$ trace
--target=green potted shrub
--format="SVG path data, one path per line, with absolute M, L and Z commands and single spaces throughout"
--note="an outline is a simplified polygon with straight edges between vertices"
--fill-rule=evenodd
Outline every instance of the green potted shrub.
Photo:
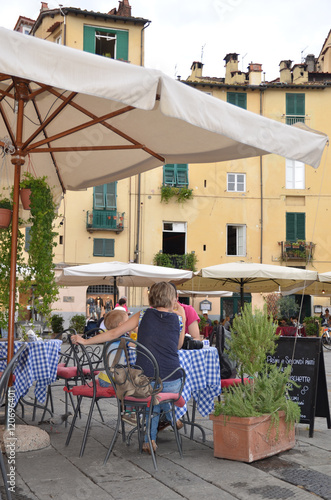
M 63 331 L 64 318 L 59 314 L 53 314 L 51 318 L 51 324 L 52 330 L 54 334 L 57 334 Z
M 240 383 L 223 391 L 222 401 L 216 403 L 214 414 L 209 417 L 213 421 L 214 443 L 214 457 L 223 458 L 247 462 L 252 462 L 292 448 L 295 444 L 294 425 L 300 418 L 300 407 L 288 397 L 288 385 L 290 381 L 290 364 L 286 369 L 267 363 L 267 355 L 275 353 L 276 345 L 275 326 L 272 319 L 268 317 L 266 307 L 263 311 L 257 310 L 253 312 L 250 304 L 246 304 L 241 316 L 236 316 L 233 322 L 233 333 L 228 355 L 236 361 L 238 376 L 248 378 L 247 383 Z
M 72 316 L 70 320 L 69 327 L 75 329 L 77 333 L 81 334 L 85 332 L 84 331 L 86 323 L 86 318 L 84 314 L 77 314 L 73 316 Z
M 305 317 L 303 321 L 303 322 L 305 328 L 305 332 L 307 336 L 319 336 L 320 327 L 321 323 L 321 318 L 317 317 Z

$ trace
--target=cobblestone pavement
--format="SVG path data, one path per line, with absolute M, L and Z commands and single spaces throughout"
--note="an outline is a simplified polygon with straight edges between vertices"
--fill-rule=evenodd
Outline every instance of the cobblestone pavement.
M 173 432 L 168 429 L 159 434 L 157 455 L 158 471 L 154 470 L 151 457 L 146 454 L 139 454 L 135 437 L 128 447 L 119 437 L 107 465 L 102 464 L 112 436 L 116 420 L 116 407 L 114 401 L 102 400 L 100 404 L 106 423 L 102 423 L 96 408 L 84 455 L 79 459 L 79 452 L 89 404 L 83 404 L 82 417 L 78 422 L 69 446 L 64 446 L 69 427 L 63 425 L 52 428 L 47 424 L 40 425 L 51 435 L 51 445 L 45 449 L 16 454 L 16 491 L 13 498 L 20 500 L 57 500 L 90 499 L 102 500 L 132 498 L 142 500 L 156 495 L 159 500 L 165 499 L 169 500 L 184 499 L 193 500 L 202 498 L 227 500 L 238 499 L 246 500 L 281 499 L 302 500 L 331 499 L 331 430 L 327 430 L 326 418 L 316 418 L 314 436 L 309 438 L 307 425 L 299 424 L 296 428 L 296 445 L 291 451 L 251 464 L 213 458 L 213 445 L 212 422 L 198 415 L 198 421 L 206 431 L 206 442 L 202 443 L 200 430 L 195 431 L 194 440 L 190 440 L 182 429 L 184 458 L 179 458 Z M 64 413 L 64 393 L 61 387 L 53 390 L 56 413 Z M 24 420 L 20 419 L 21 410 L 17 409 L 17 424 L 37 425 L 41 415 L 39 409 L 35 422 L 31 422 L 31 412 L 27 406 Z M 324 351 L 327 377 L 329 400 L 331 391 L 331 351 Z

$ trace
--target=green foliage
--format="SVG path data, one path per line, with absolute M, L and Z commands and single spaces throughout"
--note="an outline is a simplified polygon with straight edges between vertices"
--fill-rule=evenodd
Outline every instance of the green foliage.
M 0 208 L 12 210 L 12 207 L 13 205 L 11 200 L 7 198 L 0 198 Z
M 278 303 L 279 311 L 279 317 L 282 318 L 282 317 L 289 318 L 297 315 L 300 309 L 299 305 L 296 302 L 294 297 L 292 296 L 284 296 L 279 299 Z
M 31 224 L 28 265 L 30 269 L 29 279 L 26 282 L 26 287 L 30 288 L 33 284 L 35 297 L 35 307 L 38 313 L 42 315 L 49 325 L 52 310 L 51 305 L 57 299 L 58 293 L 58 286 L 55 281 L 55 276 L 53 260 L 54 254 L 54 247 L 56 246 L 55 237 L 58 233 L 54 232 L 54 223 L 57 213 L 51 190 L 46 181 L 47 177 L 36 178 L 27 172 L 20 184 L 21 189 L 26 188 L 31 189 L 30 203 L 30 217 L 28 221 Z
M 77 314 L 73 316 L 72 316 L 70 320 L 69 327 L 75 329 L 77 333 L 83 333 L 86 323 L 86 318 L 84 314 Z
M 199 322 L 199 331 L 202 332 L 204 328 L 207 324 L 206 318 L 202 315 L 199 314 L 200 321 Z
M 61 315 L 57 314 L 53 314 L 51 317 L 51 325 L 53 333 L 59 333 L 63 331 L 63 327 L 64 319 Z
M 8 326 L 9 301 L 10 289 L 9 285 L 10 281 L 11 255 L 11 247 L 12 225 L 10 224 L 8 228 L 4 228 L 0 230 L 0 327 L 7 328 Z M 28 272 L 26 262 L 25 264 L 23 256 L 24 240 L 24 235 L 18 230 L 17 245 L 17 274 L 20 278 L 24 278 Z M 24 283 L 21 279 L 18 283 L 18 290 L 24 290 Z M 18 310 L 21 314 L 21 309 L 16 296 L 15 303 L 15 310 Z
M 196 265 L 198 261 L 196 254 L 192 252 L 190 253 L 180 255 L 176 254 L 165 254 L 160 252 L 155 254 L 153 260 L 154 265 L 166 267 L 196 271 Z
M 303 321 L 303 322 L 305 326 L 305 331 L 307 336 L 319 336 L 319 330 L 322 318 L 316 317 L 305 317 Z
M 167 185 L 162 185 L 161 188 L 161 202 L 169 203 L 170 199 L 174 197 L 177 197 L 177 202 L 180 203 L 193 199 L 193 189 L 190 189 L 186 187 L 181 187 L 181 188 L 169 186 Z
M 289 384 L 296 385 L 290 378 L 291 372 L 290 364 L 284 369 L 280 366 L 267 363 L 267 354 L 274 354 L 276 347 L 275 327 L 272 320 L 268 318 L 266 305 L 263 312 L 256 309 L 253 314 L 250 303 L 245 305 L 242 315 L 234 318 L 232 332 L 232 340 L 230 341 L 229 356 L 236 361 L 239 368 L 240 376 L 249 375 L 250 383 L 238 385 L 223 391 L 223 401 L 215 404 L 215 416 L 221 415 L 243 417 L 261 416 L 267 414 L 271 414 L 271 424 L 269 432 L 274 425 L 278 429 L 279 411 L 285 411 L 287 424 L 292 425 L 300 420 L 300 407 L 289 398 L 288 391 Z
M 250 304 L 246 304 L 241 316 L 235 316 L 232 329 L 235 333 L 231 339 L 229 356 L 236 361 L 239 371 L 240 376 L 244 375 L 253 376 L 258 372 L 262 371 L 265 366 L 266 360 L 266 353 L 274 354 L 275 348 L 275 334 L 276 328 L 272 319 L 268 317 L 265 306 L 264 311 L 256 309 L 253 314 L 252 308 Z

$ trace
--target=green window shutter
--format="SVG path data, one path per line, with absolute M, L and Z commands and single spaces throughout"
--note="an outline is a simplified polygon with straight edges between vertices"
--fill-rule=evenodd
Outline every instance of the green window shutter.
M 186 164 L 177 164 L 175 165 L 176 171 L 176 185 L 179 187 L 186 186 L 187 188 L 188 184 L 188 165 Z
M 27 253 L 29 250 L 31 238 L 30 232 L 31 228 L 32 227 L 27 226 L 25 229 L 25 244 L 24 249 Z
M 247 95 L 246 93 L 232 92 L 227 92 L 227 102 L 231 104 L 235 105 L 244 109 L 247 109 Z
M 95 52 L 95 31 L 96 31 L 94 27 L 86 26 L 84 26 L 83 37 L 83 50 L 94 54 Z
M 166 185 L 174 186 L 175 184 L 175 165 L 173 164 L 168 164 L 163 166 L 163 184 Z
M 126 31 L 120 31 L 116 32 L 116 59 L 122 60 L 124 61 L 128 61 L 128 32 Z
M 287 93 L 286 96 L 286 115 L 295 115 L 299 116 L 301 115 L 305 115 L 305 94 Z
M 286 240 L 294 242 L 299 239 L 305 240 L 305 213 L 286 213 Z
M 106 195 L 106 209 L 111 210 L 116 210 L 117 208 L 116 200 L 117 196 L 116 197 L 117 189 L 117 182 L 112 182 L 114 183 L 109 183 L 105 185 Z
M 101 186 L 96 186 L 94 187 L 94 191 L 93 208 L 96 209 L 104 209 L 105 207 L 105 200 L 104 189 L 104 185 L 99 185 Z
M 104 256 L 109 257 L 114 257 L 114 239 L 104 239 Z
M 99 239 L 99 238 L 93 240 L 93 255 L 96 256 L 103 256 L 103 239 Z

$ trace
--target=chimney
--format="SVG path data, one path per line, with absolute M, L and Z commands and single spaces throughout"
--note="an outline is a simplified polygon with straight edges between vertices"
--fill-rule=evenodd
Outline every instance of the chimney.
M 225 83 L 232 83 L 233 75 L 238 73 L 238 55 L 240 54 L 234 53 L 228 53 L 223 60 L 225 61 L 226 72 L 225 73 Z
M 290 60 L 282 60 L 279 65 L 280 67 L 280 83 L 292 83 L 292 78 L 291 67 L 292 61 Z
M 119 6 L 117 11 L 117 15 L 119 16 L 126 17 L 131 17 L 131 7 L 129 3 L 129 0 L 120 0 L 119 2 Z
M 292 69 L 293 75 L 293 83 L 299 84 L 308 82 L 308 73 L 307 69 L 306 64 L 302 63 L 303 64 L 297 64 L 293 66 L 293 71 Z
M 310 73 L 311 72 L 315 72 L 315 58 L 314 54 L 308 54 L 305 59 L 305 63 L 307 67 L 307 71 Z
M 259 85 L 261 84 L 262 64 L 254 63 L 251 62 L 248 67 L 249 77 L 249 85 Z
M 202 74 L 203 64 L 204 63 L 195 61 L 196 62 L 193 62 L 190 69 L 191 69 L 191 74 L 187 79 L 187 80 L 192 81 L 196 81 L 197 79 L 202 77 Z
M 49 10 L 48 5 L 49 4 L 45 2 L 41 2 L 41 7 L 40 11 Z

